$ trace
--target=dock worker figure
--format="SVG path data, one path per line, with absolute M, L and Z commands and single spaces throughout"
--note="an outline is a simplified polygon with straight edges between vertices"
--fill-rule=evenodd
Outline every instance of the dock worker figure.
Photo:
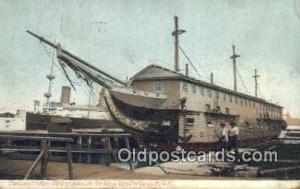
M 220 123 L 221 130 L 222 128 L 221 134 L 219 138 L 219 140 L 221 148 L 222 148 L 226 151 L 228 150 L 229 140 L 228 136 L 229 132 L 229 130 L 225 123 Z
M 230 122 L 230 125 L 231 129 L 229 131 L 229 151 L 233 149 L 234 150 L 236 157 L 238 154 L 238 143 L 239 129 L 235 122 Z

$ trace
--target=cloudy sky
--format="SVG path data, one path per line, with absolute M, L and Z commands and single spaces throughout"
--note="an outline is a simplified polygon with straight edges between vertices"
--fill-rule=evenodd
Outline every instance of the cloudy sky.
M 232 53 L 231 45 L 235 43 L 237 52 L 241 57 L 237 62 L 238 71 L 242 79 L 238 78 L 238 90 L 253 95 L 254 89 L 253 70 L 256 68 L 261 76 L 259 80 L 260 91 L 259 96 L 285 107 L 285 111 L 289 111 L 295 116 L 300 116 L 300 11 L 300 1 L 296 0 L 234 1 L 235 0 L 209 1 L 149 0 L 145 1 L 131 0 L 101 0 L 97 1 L 69 0 L 0 0 L 0 105 L 0 112 L 21 109 L 30 109 L 35 99 L 45 101 L 43 94 L 48 89 L 48 82 L 45 77 L 50 71 L 52 50 L 27 34 L 25 30 L 30 30 L 52 41 L 60 42 L 63 47 L 109 73 L 124 80 L 149 64 L 157 64 L 173 69 L 173 40 L 171 33 L 174 28 L 173 18 L 176 14 L 179 18 L 179 27 L 188 31 L 179 37 L 181 45 L 201 74 L 200 78 L 191 71 L 194 76 L 207 81 L 213 71 L 216 84 L 233 89 L 232 63 L 230 57 Z M 54 73 L 56 77 L 53 84 L 53 100 L 59 100 L 61 85 L 68 85 L 67 81 L 58 68 L 54 66 Z M 88 101 L 89 89 L 81 83 L 77 82 L 77 90 L 72 92 L 72 100 L 85 105 Z M 182 71 L 187 61 L 181 53 L 180 62 Z M 98 93 L 100 88 L 96 85 L 94 93 Z M 96 103 L 97 97 L 93 94 L 93 102 Z

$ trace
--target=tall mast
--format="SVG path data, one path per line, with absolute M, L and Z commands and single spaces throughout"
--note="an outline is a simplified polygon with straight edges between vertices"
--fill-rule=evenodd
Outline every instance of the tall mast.
M 233 55 L 230 57 L 233 61 L 233 68 L 234 82 L 234 91 L 237 91 L 237 84 L 236 69 L 236 58 L 240 57 L 240 55 L 237 55 L 235 52 L 235 45 L 232 46 L 233 51 Z
M 257 69 L 254 69 L 254 74 L 253 78 L 255 79 L 255 97 L 257 97 L 258 83 L 257 79 L 259 79 L 257 78 L 261 76 L 259 75 L 257 75 Z
M 179 64 L 179 35 L 185 32 L 185 30 L 179 30 L 178 27 L 178 18 L 176 15 L 174 18 L 175 25 L 175 29 L 172 33 L 173 37 L 174 35 L 175 43 L 175 71 L 179 72 L 180 71 Z
M 44 92 L 44 96 L 46 97 L 46 105 L 49 106 L 49 99 L 50 99 L 52 95 L 51 90 L 52 84 L 52 80 L 55 79 L 55 75 L 53 75 L 53 68 L 54 62 L 54 58 L 53 56 L 52 61 L 50 75 L 49 73 L 46 77 L 49 81 L 48 90 L 45 94 Z

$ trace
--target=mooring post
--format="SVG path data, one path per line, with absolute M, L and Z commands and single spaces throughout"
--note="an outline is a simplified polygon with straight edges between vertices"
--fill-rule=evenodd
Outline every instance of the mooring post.
M 89 150 L 92 149 L 92 136 L 88 136 L 88 148 Z M 93 162 L 92 161 L 91 155 L 92 157 L 91 153 L 88 153 L 87 158 L 87 162 L 89 163 Z
M 12 145 L 12 141 L 9 137 L 7 140 L 7 145 L 10 146 Z
M 48 141 L 46 140 L 42 140 L 41 143 L 41 148 L 44 152 L 42 157 L 41 160 L 41 170 L 42 178 L 46 178 L 47 176 L 48 159 L 48 149 L 49 149 L 48 145 Z
M 115 162 L 118 162 L 119 160 L 117 157 L 117 155 L 115 149 L 119 149 L 118 137 L 113 137 L 113 143 L 114 145 L 111 145 L 112 152 Z M 114 146 L 114 148 L 112 147 Z
M 111 160 L 111 143 L 110 138 L 111 137 L 107 136 L 105 138 L 105 143 L 106 145 L 105 146 L 107 154 L 106 152 L 107 159 L 107 163 L 106 161 L 107 166 L 110 166 Z
M 68 168 L 69 178 L 71 181 L 74 177 L 73 174 L 72 159 L 72 150 L 71 143 L 69 142 L 66 143 L 67 150 L 67 154 Z
M 125 145 L 127 149 L 129 149 L 130 152 L 131 150 L 129 142 L 129 139 L 127 135 L 125 138 Z M 131 155 L 129 161 L 130 171 L 133 171 L 132 156 L 135 154 L 129 154 Z
M 82 149 L 82 137 L 81 134 L 78 138 L 78 139 L 77 143 L 80 150 Z M 80 152 L 78 155 L 78 162 L 81 163 L 82 161 L 82 155 Z

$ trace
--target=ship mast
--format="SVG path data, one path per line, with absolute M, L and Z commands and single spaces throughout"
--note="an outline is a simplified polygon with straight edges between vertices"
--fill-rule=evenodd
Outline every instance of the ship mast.
M 233 61 L 233 68 L 234 82 L 234 91 L 237 91 L 237 82 L 236 71 L 237 73 L 236 68 L 236 58 L 240 57 L 240 55 L 237 55 L 235 52 L 235 45 L 232 46 L 233 51 L 233 55 L 230 57 Z
M 52 95 L 51 90 L 52 84 L 52 80 L 55 79 L 55 75 L 53 75 L 53 69 L 54 61 L 52 57 L 52 61 L 50 75 L 49 73 L 46 77 L 49 81 L 48 90 L 45 94 L 44 92 L 44 95 L 46 99 L 46 106 L 49 106 L 49 100 Z
M 255 97 L 257 97 L 258 83 L 258 77 L 260 77 L 260 75 L 257 75 L 257 69 L 254 69 L 254 76 L 253 77 L 255 81 Z
M 180 71 L 179 64 L 179 35 L 185 32 L 185 30 L 182 30 L 178 29 L 178 18 L 176 15 L 174 18 L 175 28 L 175 29 L 172 33 L 173 37 L 174 35 L 175 43 L 175 71 L 179 72 Z

